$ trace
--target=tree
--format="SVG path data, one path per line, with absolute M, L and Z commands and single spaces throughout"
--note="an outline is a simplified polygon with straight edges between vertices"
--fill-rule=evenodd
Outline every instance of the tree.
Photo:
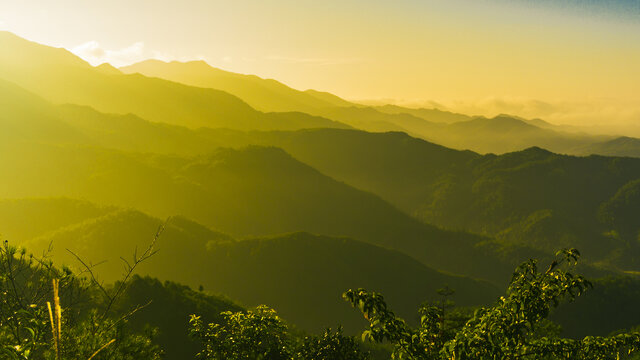
M 298 350 L 297 354 L 297 358 L 301 360 L 365 360 L 369 358 L 369 354 L 361 349 L 361 345 L 352 337 L 344 336 L 340 326 L 335 332 L 329 328 L 321 336 L 309 336 L 305 337 L 302 344 Z
M 114 302 L 120 297 L 126 285 L 117 286 L 112 290 L 103 287 L 91 273 L 91 280 L 75 274 L 68 268 L 57 269 L 45 254 L 40 257 L 27 254 L 26 250 L 10 246 L 6 240 L 0 248 L 0 358 L 15 360 L 43 359 L 48 360 L 153 360 L 160 359 L 162 352 L 158 346 L 152 343 L 153 333 L 135 334 L 128 332 L 125 325 L 128 318 L 142 307 L 137 307 L 125 314 L 108 314 Z M 135 266 L 131 266 L 125 274 L 125 280 L 129 278 Z M 86 271 L 91 272 L 89 266 Z
M 251 360 L 268 359 L 279 360 L 290 359 L 292 354 L 290 339 L 286 325 L 277 315 L 274 310 L 262 305 L 252 310 L 234 312 L 223 312 L 221 320 L 217 323 L 204 324 L 198 316 L 192 315 L 190 320 L 192 336 L 200 340 L 204 345 L 204 349 L 197 355 L 198 359 L 207 360 L 213 359 L 244 360 Z
M 550 311 L 564 301 L 571 301 L 592 286 L 584 277 L 572 274 L 569 270 L 576 265 L 580 255 L 576 249 L 565 249 L 557 253 L 558 259 L 551 264 L 545 272 L 538 271 L 537 260 L 529 260 L 516 269 L 506 293 L 493 306 L 479 308 L 460 330 L 452 332 L 443 328 L 445 314 L 436 306 L 425 306 L 420 310 L 421 319 L 419 328 L 415 329 L 407 325 L 405 321 L 397 317 L 387 306 L 382 295 L 361 289 L 347 291 L 343 296 L 350 303 L 361 310 L 370 325 L 363 335 L 373 341 L 378 342 L 388 341 L 394 346 L 393 359 L 453 359 L 457 360 L 512 359 L 617 359 L 640 350 L 640 333 L 625 333 L 607 337 L 587 337 L 581 340 L 564 339 L 556 337 L 537 336 L 536 328 L 544 325 Z
M 354 338 L 343 335 L 341 326 L 335 332 L 328 328 L 321 336 L 308 336 L 302 339 L 289 333 L 286 323 L 278 317 L 275 311 L 266 306 L 262 305 L 254 309 L 236 312 L 223 312 L 221 321 L 205 325 L 198 316 L 192 315 L 190 321 L 191 327 L 191 335 L 203 343 L 204 348 L 196 357 L 201 360 L 294 360 L 364 360 L 369 359 L 369 354 L 361 349 L 359 344 Z

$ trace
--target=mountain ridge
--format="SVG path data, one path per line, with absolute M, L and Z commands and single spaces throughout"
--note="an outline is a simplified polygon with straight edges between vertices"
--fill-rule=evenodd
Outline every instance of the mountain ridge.
M 198 88 L 157 78 L 149 78 L 139 74 L 121 74 L 110 71 L 105 71 L 105 67 L 94 68 L 75 55 L 63 49 L 58 49 L 25 40 L 10 33 L 0 33 L 0 47 L 11 49 L 0 54 L 0 78 L 11 81 L 51 102 L 58 104 L 68 103 L 90 106 L 101 112 L 123 114 L 132 113 L 151 121 L 181 125 L 195 128 L 203 126 L 242 129 L 292 129 L 308 127 L 323 127 L 344 126 L 333 121 L 298 113 L 295 119 L 288 115 L 265 114 L 254 109 L 241 99 L 223 91 L 206 88 Z

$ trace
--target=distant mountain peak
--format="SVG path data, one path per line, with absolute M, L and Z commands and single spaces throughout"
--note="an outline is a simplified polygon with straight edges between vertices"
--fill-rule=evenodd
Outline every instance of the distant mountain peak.
M 112 65 L 108 63 L 104 63 L 95 67 L 97 71 L 98 70 L 103 73 L 108 74 L 122 74 L 122 72 Z
M 531 153 L 550 154 L 554 154 L 552 152 L 546 149 L 542 148 L 538 146 L 532 146 L 521 151 Z

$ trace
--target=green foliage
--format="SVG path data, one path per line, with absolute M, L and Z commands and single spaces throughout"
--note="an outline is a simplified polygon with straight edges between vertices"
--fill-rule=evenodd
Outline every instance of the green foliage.
M 98 306 L 95 300 L 99 290 L 89 282 L 75 275 L 68 269 L 59 270 L 45 257 L 38 258 L 27 254 L 25 250 L 19 250 L 5 242 L 0 249 L 0 352 L 3 358 L 21 360 L 76 360 L 80 359 L 111 360 L 155 360 L 160 358 L 162 352 L 158 346 L 152 342 L 153 334 L 134 334 L 127 331 L 125 324 L 130 314 L 126 314 L 121 317 L 105 317 L 105 309 Z M 51 295 L 54 287 L 65 305 L 60 311 L 60 316 Z M 51 333 L 58 333 L 59 328 L 60 340 Z M 53 279 L 58 280 L 54 286 Z
M 566 300 L 572 300 L 591 287 L 591 283 L 581 276 L 572 274 L 569 269 L 576 264 L 580 254 L 574 249 L 558 252 L 560 258 L 552 263 L 545 272 L 538 271 L 537 261 L 530 260 L 517 267 L 506 293 L 493 306 L 478 309 L 461 329 L 451 332 L 443 328 L 443 313 L 432 307 L 422 307 L 420 328 L 415 329 L 410 327 L 389 309 L 381 295 L 361 289 L 347 291 L 343 297 L 362 312 L 371 325 L 364 335 L 374 341 L 379 342 L 388 341 L 396 346 L 392 357 L 400 359 L 537 359 L 549 357 L 560 359 L 617 359 L 621 356 L 640 350 L 640 333 L 625 333 L 607 337 L 588 336 L 581 340 L 564 339 L 555 337 L 541 336 L 536 330 L 548 316 L 551 310 Z
M 23 249 L 18 249 L 5 241 L 0 248 L 0 346 L 4 352 L 18 359 L 29 359 L 43 355 L 49 346 L 48 340 L 51 333 L 48 311 L 45 305 L 47 297 L 51 294 L 52 279 L 60 279 L 63 294 L 70 295 L 70 302 L 79 301 L 78 297 L 73 295 L 77 289 L 86 289 L 86 284 L 73 276 L 67 268 L 62 271 L 55 268 L 49 260 L 36 258 L 29 254 Z
M 119 319 L 104 318 L 94 309 L 87 314 L 85 319 L 74 326 L 65 327 L 62 350 L 64 360 L 88 359 L 97 352 L 93 359 L 98 360 L 161 360 L 163 352 L 155 340 L 157 330 L 150 328 L 144 332 L 134 333 L 126 326 L 126 322 Z M 115 340 L 112 344 L 108 345 L 111 340 Z M 49 356 L 53 360 L 53 355 Z
M 352 337 L 344 336 L 340 326 L 335 332 L 328 328 L 321 336 L 307 336 L 302 340 L 290 333 L 287 324 L 269 307 L 262 305 L 254 309 L 236 312 L 225 312 L 221 314 L 221 318 L 216 322 L 205 324 L 199 316 L 192 315 L 190 321 L 191 328 L 190 335 L 202 342 L 204 349 L 198 353 L 197 358 L 201 360 L 261 360 L 364 360 L 369 359 L 369 354 L 361 349 L 361 345 Z
M 267 359 L 279 360 L 290 359 L 292 355 L 289 337 L 285 323 L 277 316 L 274 310 L 264 306 L 260 306 L 253 310 L 237 312 L 226 312 L 222 314 L 222 318 L 219 323 L 204 324 L 198 316 L 193 315 L 190 320 L 192 328 L 191 334 L 203 342 L 204 348 L 196 357 L 201 360 L 218 359 L 240 360 Z
M 304 338 L 302 345 L 298 349 L 296 357 L 301 360 L 305 359 L 312 360 L 364 360 L 369 359 L 368 353 L 362 350 L 362 346 L 352 337 L 344 336 L 340 326 L 335 332 L 328 328 L 321 336 L 308 336 Z

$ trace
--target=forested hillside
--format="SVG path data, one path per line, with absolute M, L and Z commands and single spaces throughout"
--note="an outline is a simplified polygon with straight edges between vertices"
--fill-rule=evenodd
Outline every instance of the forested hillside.
M 427 222 L 447 228 L 464 230 L 496 238 L 508 246 L 521 245 L 549 252 L 558 246 L 579 246 L 589 260 L 636 271 L 638 248 L 635 239 L 638 229 L 634 221 L 622 219 L 624 215 L 633 213 L 629 207 L 608 217 L 602 215 L 616 203 L 624 201 L 634 181 L 640 177 L 640 160 L 629 158 L 594 156 L 580 157 L 555 154 L 540 148 L 534 148 L 498 156 L 455 151 L 398 133 L 375 134 L 348 130 L 323 129 L 255 134 L 255 140 L 280 146 L 297 158 L 338 179 L 375 193 L 410 214 Z M 327 148 L 321 145 L 329 142 L 333 145 Z

